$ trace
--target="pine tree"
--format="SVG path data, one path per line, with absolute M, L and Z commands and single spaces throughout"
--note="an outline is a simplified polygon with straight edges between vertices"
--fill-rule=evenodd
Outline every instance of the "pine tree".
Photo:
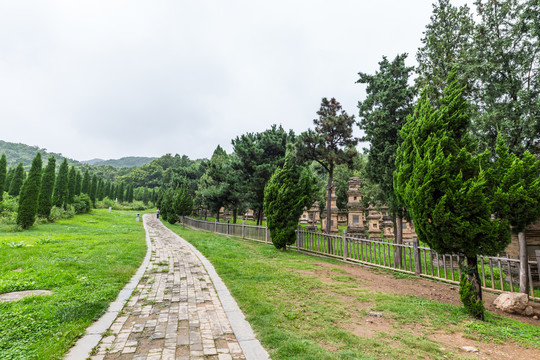
M 38 205 L 38 210 L 37 214 L 42 217 L 49 219 L 52 206 L 52 197 L 54 189 L 55 179 L 56 164 L 56 160 L 54 156 L 51 156 L 48 161 L 48 163 L 43 172 L 41 184 L 41 189 L 39 194 Z
M 39 151 L 33 160 L 29 174 L 20 191 L 18 211 L 16 223 L 24 229 L 26 229 L 33 225 L 36 217 L 39 193 L 41 184 L 42 160 L 40 152 Z
M 319 118 L 313 120 L 315 127 L 315 131 L 310 129 L 299 136 L 295 148 L 297 157 L 302 160 L 313 160 L 319 163 L 326 171 L 328 175 L 327 185 L 326 210 L 326 232 L 330 233 L 331 219 L 331 196 L 333 184 L 334 167 L 339 164 L 346 164 L 349 168 L 353 166 L 353 161 L 357 154 L 355 147 L 358 142 L 357 138 L 353 137 L 353 132 L 354 116 L 349 116 L 342 108 L 339 102 L 334 99 L 323 98 L 320 109 L 317 113 Z M 333 248 L 330 237 L 328 240 L 328 248 Z
M 408 54 L 400 54 L 390 63 L 385 56 L 379 64 L 379 71 L 374 75 L 359 73 L 360 78 L 357 83 L 367 84 L 367 96 L 364 101 L 358 103 L 360 120 L 359 124 L 361 129 L 365 131 L 365 138 L 370 144 L 366 173 L 369 180 L 379 185 L 384 197 L 384 203 L 389 206 L 395 226 L 395 243 L 402 244 L 402 229 L 403 205 L 398 202 L 395 195 L 393 183 L 393 175 L 395 168 L 396 151 L 401 141 L 399 133 L 408 116 L 412 111 L 415 92 L 408 84 L 409 76 L 414 68 L 405 66 L 405 60 Z M 399 267 L 401 259 L 401 248 L 398 246 L 396 259 Z
M 412 116 L 409 117 L 401 132 L 403 141 L 398 149 L 394 182 L 397 194 L 406 205 L 411 214 L 419 240 L 428 244 L 433 250 L 443 254 L 462 254 L 466 260 L 466 265 L 461 264 L 463 273 L 467 275 L 462 280 L 460 293 L 468 311 L 477 318 L 484 319 L 481 284 L 478 269 L 477 255 L 495 255 L 504 249 L 510 241 L 508 222 L 493 217 L 493 189 L 489 186 L 484 168 L 490 155 L 486 152 L 477 156 L 471 153 L 475 145 L 468 134 L 470 119 L 467 102 L 463 96 L 463 88 L 459 85 L 455 73 L 451 72 L 438 109 L 434 110 L 429 101 L 425 92 L 423 92 Z M 472 296 L 467 289 L 473 288 Z
M 25 173 L 23 165 L 23 163 L 19 163 L 15 170 L 14 170 L 10 185 L 9 191 L 9 195 L 14 196 L 18 196 L 19 194 L 25 178 Z
M 477 0 L 476 3 L 479 20 L 474 32 L 474 48 L 470 55 L 475 62 L 473 96 L 479 112 L 473 123 L 477 138 L 486 148 L 493 152 L 496 146 L 496 139 L 498 135 L 502 136 L 511 153 L 521 156 L 525 151 L 540 154 L 540 63 L 539 59 L 540 49 L 540 7 L 537 0 L 528 1 L 512 0 L 501 1 L 485 0 Z
M 81 189 L 81 193 L 83 193 L 90 194 L 91 178 L 91 177 L 88 170 L 86 170 L 84 174 Z
M 439 0 L 433 4 L 433 10 L 430 23 L 426 27 L 422 41 L 423 46 L 417 50 L 416 58 L 418 63 L 416 83 L 419 89 L 424 89 L 431 103 L 438 107 L 448 75 L 453 68 L 458 69 L 462 75 L 470 71 L 471 56 L 474 22 L 469 7 L 465 5 L 458 7 L 452 5 L 450 0 Z M 465 85 L 469 76 L 461 76 L 460 82 Z
M 66 159 L 64 159 L 61 165 L 60 165 L 55 184 L 55 187 L 53 197 L 53 206 L 54 204 L 57 208 L 67 205 L 68 187 L 69 166 Z
M 278 249 L 286 250 L 287 245 L 292 245 L 295 241 L 295 231 L 300 217 L 304 208 L 311 205 L 312 197 L 316 192 L 314 185 L 315 181 L 311 174 L 308 170 L 295 165 L 288 154 L 282 169 L 278 168 L 270 179 L 265 189 L 264 204 L 264 211 L 267 217 L 267 223 L 270 231 L 273 244 Z
M 6 190 L 6 186 L 7 168 L 7 162 L 6 155 L 2 153 L 2 157 L 0 159 L 0 202 L 4 201 L 3 200 L 4 191 Z

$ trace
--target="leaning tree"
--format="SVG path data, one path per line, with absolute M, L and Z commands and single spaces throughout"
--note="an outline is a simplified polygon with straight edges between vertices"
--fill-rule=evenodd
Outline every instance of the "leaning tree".
M 469 135 L 470 119 L 467 102 L 463 96 L 463 89 L 457 81 L 455 72 L 451 72 L 438 109 L 432 107 L 424 91 L 414 111 L 401 131 L 403 140 L 397 152 L 396 167 L 394 178 L 396 191 L 411 213 L 419 239 L 427 244 L 434 250 L 440 253 L 461 254 L 465 259 L 467 264 L 462 264 L 462 278 L 460 284 L 461 299 L 468 311 L 477 318 L 484 319 L 484 314 L 480 277 L 479 277 L 477 255 L 495 255 L 504 249 L 511 242 L 508 221 L 493 217 L 493 189 L 489 186 L 487 173 L 483 170 L 490 155 L 486 152 L 479 155 L 473 155 L 474 144 Z

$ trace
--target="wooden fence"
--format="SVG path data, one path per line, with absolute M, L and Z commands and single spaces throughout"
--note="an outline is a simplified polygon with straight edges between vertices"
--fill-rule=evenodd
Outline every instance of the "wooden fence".
M 465 259 L 462 255 L 439 254 L 427 247 L 421 246 L 416 239 L 412 244 L 395 244 L 390 241 L 382 240 L 371 240 L 348 235 L 345 231 L 342 235 L 306 231 L 300 228 L 296 232 L 297 236 L 295 244 L 291 245 L 289 249 L 309 253 L 318 254 L 335 258 L 345 261 L 393 270 L 452 283 L 458 285 L 461 274 L 459 263 Z M 479 272 L 484 289 L 497 292 L 508 291 L 512 292 L 518 291 L 519 271 L 520 260 L 506 257 L 492 257 L 479 255 L 478 260 Z M 208 231 L 271 244 L 270 232 L 266 226 L 212 222 L 185 217 L 181 220 L 188 226 Z M 539 278 L 534 279 L 540 281 L 540 272 L 537 267 L 540 262 L 540 251 L 536 251 L 536 260 L 529 260 L 529 283 L 531 284 L 530 297 L 536 300 L 533 284 L 533 273 Z

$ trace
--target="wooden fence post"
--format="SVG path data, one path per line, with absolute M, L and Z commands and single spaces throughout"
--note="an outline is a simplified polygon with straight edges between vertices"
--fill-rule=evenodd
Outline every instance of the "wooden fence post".
M 229 226 L 230 221 L 228 219 L 227 224 L 227 235 L 231 234 L 230 233 Z
M 540 281 L 540 250 L 535 250 L 535 252 L 537 263 L 537 268 L 539 279 Z
M 346 261 L 347 261 L 348 255 L 348 248 L 347 235 L 347 231 L 345 230 L 343 230 L 343 260 Z
M 215 220 L 214 232 L 217 233 L 217 220 Z
M 413 250 L 415 269 L 415 273 L 418 277 L 421 273 L 421 262 L 419 246 L 418 238 L 414 238 L 413 241 Z
M 242 223 L 242 238 L 245 238 L 246 237 L 245 222 L 244 220 Z
M 265 243 L 269 243 L 269 237 L 270 239 L 269 231 L 268 227 L 265 227 Z
M 296 232 L 297 234 L 297 249 L 299 252 L 300 248 L 301 234 L 301 232 L 300 234 L 301 226 L 299 225 L 298 224 Z

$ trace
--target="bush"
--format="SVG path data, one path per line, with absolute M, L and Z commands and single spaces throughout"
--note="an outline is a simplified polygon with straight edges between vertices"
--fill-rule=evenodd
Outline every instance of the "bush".
M 73 204 L 72 204 L 75 214 L 81 214 L 90 212 L 90 211 L 92 207 L 92 203 L 90 197 L 86 194 L 82 194 L 77 196 L 76 197 L 75 195 Z
M 17 198 L 12 196 L 8 195 L 8 193 L 4 193 L 3 201 L 0 204 L 0 224 L 5 224 L 14 225 L 16 222 L 18 203 Z
M 110 207 L 115 210 L 138 210 L 140 211 L 152 208 L 151 204 L 146 205 L 141 201 L 134 201 L 131 203 L 126 203 L 116 202 L 106 197 L 101 201 L 97 201 L 95 207 L 98 208 L 108 209 Z
M 51 210 L 50 221 L 53 222 L 59 219 L 66 219 L 71 218 L 75 215 L 75 211 L 74 211 L 72 206 L 71 205 L 67 205 L 67 209 L 63 209 L 62 207 L 58 207 L 54 206 Z
M 468 280 L 467 275 L 462 271 L 460 282 L 460 287 L 459 292 L 460 298 L 466 310 L 469 314 L 475 318 L 483 318 L 484 312 L 485 310 L 484 305 L 484 301 L 478 301 L 476 298 L 476 293 L 473 287 L 472 282 Z

